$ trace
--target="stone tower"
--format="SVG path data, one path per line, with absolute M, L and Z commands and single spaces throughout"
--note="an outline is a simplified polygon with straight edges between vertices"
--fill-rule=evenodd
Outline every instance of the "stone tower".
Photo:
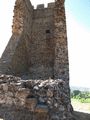
M 67 42 L 66 27 L 65 9 L 64 6 L 64 0 L 56 0 L 55 3 L 49 3 L 47 8 L 44 8 L 44 4 L 38 5 L 36 9 L 34 9 L 30 1 L 28 0 L 16 0 L 15 6 L 14 9 L 14 13 L 12 31 L 12 35 L 10 40 L 4 52 L 0 61 L 0 72 L 3 73 L 8 74 L 12 74 L 18 76 L 27 76 L 32 79 L 46 79 L 50 78 L 57 79 L 62 79 L 68 81 L 69 77 L 69 73 L 68 54 Z
M 0 75 L 0 116 L 6 120 L 33 120 L 72 120 L 72 108 L 70 99 L 69 80 L 69 74 L 68 51 L 67 43 L 66 26 L 66 20 L 65 15 L 64 0 L 57 0 L 53 3 L 49 3 L 46 9 L 43 4 L 37 5 L 37 7 L 35 10 L 34 8 L 29 0 L 16 0 L 14 9 L 14 13 L 12 29 L 12 35 L 10 40 L 0 60 L 0 73 L 11 74 L 10 76 L 8 75 Z M 11 75 L 19 76 L 22 78 L 15 77 Z M 31 80 L 24 80 L 29 79 Z

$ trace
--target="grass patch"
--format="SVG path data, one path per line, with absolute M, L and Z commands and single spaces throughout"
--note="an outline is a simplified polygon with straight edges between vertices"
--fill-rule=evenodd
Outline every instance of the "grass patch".
M 77 99 L 73 98 L 71 99 L 73 102 L 77 102 L 86 103 L 90 103 L 90 98 L 85 98 L 87 99 L 83 98 L 81 98 Z
M 83 98 L 79 100 L 81 103 L 90 103 L 90 98 L 84 99 L 86 98 Z

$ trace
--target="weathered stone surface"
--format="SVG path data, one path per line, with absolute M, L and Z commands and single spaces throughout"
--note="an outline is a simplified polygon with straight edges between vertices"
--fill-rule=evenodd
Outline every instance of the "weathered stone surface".
M 46 105 L 37 105 L 36 110 L 35 108 L 35 112 L 42 113 L 40 114 L 44 113 L 48 113 L 48 106 Z
M 27 98 L 25 104 L 25 106 L 29 109 L 31 110 L 29 111 L 35 111 L 37 104 L 37 99 L 35 98 Z
M 0 75 L 0 116 L 1 118 L 5 118 L 5 120 L 15 120 L 17 118 L 18 120 L 22 119 L 23 120 L 28 120 L 28 113 L 30 114 L 29 116 L 31 120 L 35 120 L 40 119 L 41 116 L 43 118 L 40 120 L 44 120 L 43 116 L 43 114 L 45 118 L 49 118 L 46 120 L 71 120 L 72 116 L 71 117 L 72 111 L 71 105 L 70 103 L 67 92 L 69 91 L 67 90 L 66 89 L 66 85 L 64 81 L 59 79 L 53 80 L 54 79 L 44 80 L 22 80 L 13 76 Z M 23 112 L 25 110 L 27 111 L 21 115 L 19 119 L 19 115 L 18 117 L 19 112 Z M 37 116 L 39 117 L 37 119 L 33 119 Z M 7 117 L 7 113 L 9 116 L 9 118 Z M 13 117 L 14 114 L 15 119 Z M 23 119 L 27 117 L 27 119 Z M 9 115 L 8 112 L 9 112 L 10 112 Z M 17 114 L 16 113 L 14 112 L 17 112 Z M 21 117 L 23 116 L 24 118 Z
M 44 8 L 44 5 L 38 5 L 35 10 L 29 0 L 16 0 L 14 9 L 14 13 L 12 31 L 12 36 L 0 60 L 0 74 L 1 72 L 0 79 L 0 117 L 6 120 L 62 120 L 73 120 L 72 115 L 72 109 L 70 101 L 69 77 L 69 73 L 68 52 L 67 42 L 66 27 L 66 22 L 64 4 L 64 0 L 56 0 L 55 3 L 49 3 L 47 8 Z M 20 77 L 15 77 L 11 75 L 19 76 Z
M 58 0 L 54 3 L 49 3 L 47 8 L 44 8 L 44 4 L 43 6 L 42 4 L 37 6 L 37 9 L 34 9 L 30 1 L 31 0 L 16 0 L 15 6 L 14 9 L 14 13 L 12 31 L 12 35 L 11 39 L 8 44 L 6 49 L 4 52 L 0 61 L 0 71 L 1 73 L 17 75 L 23 78 L 38 79 L 47 79 L 50 77 L 52 78 L 68 80 L 69 79 L 69 75 L 68 56 L 67 40 L 66 29 L 66 22 L 64 6 L 64 0 Z

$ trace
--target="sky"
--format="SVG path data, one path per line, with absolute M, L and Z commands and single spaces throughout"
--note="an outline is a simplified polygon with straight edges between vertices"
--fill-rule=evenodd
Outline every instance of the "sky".
M 66 16 L 67 26 L 68 47 L 69 51 L 69 55 L 70 79 L 70 86 L 74 86 L 89 87 L 90 89 L 90 72 L 89 74 L 90 68 L 90 53 L 89 55 L 90 47 L 90 0 L 66 0 L 65 3 Z M 0 3 L 0 57 L 4 50 L 10 38 L 12 33 L 11 34 L 12 28 L 11 30 L 13 16 L 13 12 L 15 0 L 1 0 Z M 48 3 L 53 1 L 55 0 L 31 0 L 32 4 L 36 6 L 36 4 L 44 3 L 46 7 L 46 3 Z

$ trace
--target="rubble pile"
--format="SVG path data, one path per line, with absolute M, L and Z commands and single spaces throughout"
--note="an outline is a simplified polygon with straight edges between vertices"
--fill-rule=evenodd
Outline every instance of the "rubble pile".
M 6 120 L 16 120 L 17 117 L 17 120 L 29 120 L 27 119 L 34 120 L 71 120 L 71 113 L 72 111 L 70 101 L 67 95 L 67 91 L 68 92 L 65 87 L 66 87 L 65 83 L 64 81 L 59 79 L 60 80 L 47 79 L 49 80 L 22 80 L 21 78 L 12 76 L 10 75 L 0 75 L 0 117 L 2 117 Z M 19 117 L 16 116 L 18 115 Z M 8 116 L 9 114 L 9 118 Z

